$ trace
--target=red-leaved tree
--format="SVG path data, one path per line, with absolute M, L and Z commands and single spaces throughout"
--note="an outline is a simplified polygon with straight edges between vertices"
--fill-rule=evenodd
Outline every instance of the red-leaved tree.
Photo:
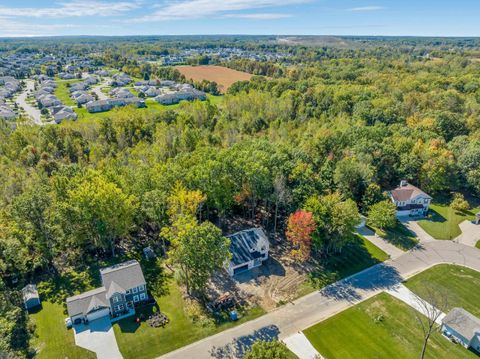
M 302 210 L 298 210 L 289 216 L 286 235 L 289 241 L 291 241 L 295 249 L 291 253 L 294 258 L 302 261 L 306 261 L 310 258 L 312 242 L 312 234 L 316 229 L 316 225 L 312 213 Z

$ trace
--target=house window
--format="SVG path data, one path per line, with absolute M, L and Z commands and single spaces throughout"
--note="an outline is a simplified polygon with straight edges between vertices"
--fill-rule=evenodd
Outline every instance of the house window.
M 137 293 L 138 292 L 138 288 L 136 287 L 135 287 L 132 289 L 133 293 Z
M 145 293 L 141 293 L 140 295 L 140 299 L 143 300 L 147 299 L 146 298 L 146 297 Z
M 133 301 L 136 302 L 140 301 L 139 300 L 139 296 L 137 295 L 136 295 L 133 297 Z
M 118 296 L 114 296 L 113 298 L 113 302 L 116 303 L 119 301 L 119 297 Z
M 145 290 L 145 286 L 144 285 L 140 285 L 138 288 L 139 291 L 144 291 Z
M 130 290 L 129 288 L 126 292 L 126 294 L 130 294 Z

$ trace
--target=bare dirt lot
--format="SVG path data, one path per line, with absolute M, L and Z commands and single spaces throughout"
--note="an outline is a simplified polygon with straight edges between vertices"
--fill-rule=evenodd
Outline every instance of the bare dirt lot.
M 225 93 L 232 84 L 238 81 L 245 81 L 251 79 L 252 75 L 248 73 L 235 70 L 220 66 L 215 66 L 178 66 L 177 68 L 187 79 L 191 79 L 195 81 L 200 81 L 205 80 L 217 82 L 220 92 Z
M 289 250 L 283 245 L 278 243 L 271 247 L 269 259 L 261 266 L 246 272 L 239 274 L 232 278 L 224 271 L 222 271 L 212 278 L 209 288 L 209 295 L 214 298 L 226 292 L 233 294 L 238 301 L 261 306 L 264 310 L 269 311 L 281 304 L 296 299 L 299 295 L 306 294 L 305 288 L 306 272 L 310 269 L 305 266 L 299 265 L 289 258 L 287 254 Z

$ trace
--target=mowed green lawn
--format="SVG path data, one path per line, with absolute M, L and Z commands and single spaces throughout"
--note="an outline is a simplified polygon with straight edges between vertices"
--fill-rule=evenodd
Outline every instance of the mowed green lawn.
M 75 346 L 73 330 L 67 330 L 64 323 L 65 316 L 63 305 L 47 302 L 43 302 L 40 310 L 30 315 L 30 319 L 36 325 L 35 335 L 31 342 L 32 347 L 36 349 L 37 354 L 34 358 L 43 359 L 58 359 L 62 358 L 77 359 L 83 359 L 96 358 L 95 354 L 85 349 Z
M 314 326 L 303 332 L 320 354 L 327 359 L 358 359 L 362 358 L 397 359 L 415 359 L 419 358 L 422 346 L 422 331 L 411 308 L 407 305 L 386 293 L 381 293 Z M 475 354 L 458 345 L 454 344 L 442 337 L 440 333 L 436 332 L 431 337 L 425 357 L 433 359 L 448 359 L 452 358 L 459 359 L 478 358 Z
M 407 281 L 405 285 L 414 292 L 416 292 L 421 296 L 421 290 L 424 283 L 428 283 L 438 289 L 448 294 L 448 304 L 450 309 L 454 307 L 461 307 L 475 315 L 480 317 L 480 272 L 461 266 L 441 264 L 443 265 L 438 265 L 418 274 Z
M 448 205 L 444 204 L 432 204 L 430 207 L 429 216 L 428 218 L 418 221 L 419 225 L 428 233 L 433 237 L 440 240 L 450 240 L 455 238 L 461 234 L 459 226 L 460 223 L 466 220 L 472 220 L 475 218 L 475 214 L 480 211 L 480 208 L 475 208 L 465 212 L 457 212 Z
M 318 261 L 318 267 L 309 274 L 309 279 L 308 284 L 311 290 L 321 288 L 327 285 L 358 272 L 371 266 L 384 261 L 388 259 L 388 255 L 365 238 L 359 235 L 353 235 L 348 242 L 342 249 L 340 253 Z M 306 294 L 306 292 L 302 291 L 302 294 Z
M 182 104 L 164 105 L 160 104 L 152 98 L 147 98 L 149 99 L 145 99 L 146 107 L 144 108 L 136 109 L 136 110 L 146 114 L 151 115 L 157 114 L 163 111 L 169 110 L 173 110 L 179 108 Z M 118 111 L 122 111 L 122 108 L 114 109 L 110 111 L 97 113 L 89 113 L 84 106 L 81 108 L 74 108 L 74 109 L 78 115 L 78 120 L 86 121 L 98 119 L 102 119 L 114 116 Z M 222 104 L 223 100 L 223 96 L 219 96 L 207 95 L 211 103 L 218 106 Z
M 260 316 L 264 313 L 263 309 L 257 307 L 253 308 L 243 315 L 241 313 L 237 322 L 226 321 L 220 324 L 216 324 L 213 322 L 205 322 L 204 325 L 198 323 L 194 323 L 190 317 L 185 313 L 185 304 L 178 286 L 172 282 L 169 285 L 167 294 L 156 299 L 161 311 L 166 314 L 170 321 L 164 328 L 153 328 L 144 321 L 138 326 L 132 318 L 125 319 L 114 325 L 114 330 L 121 353 L 125 359 L 153 358 L 171 351 L 203 338 Z
M 396 226 L 391 229 L 383 230 L 376 228 L 371 227 L 376 233 L 379 236 L 383 238 L 387 241 L 399 248 L 406 251 L 414 247 L 418 242 L 414 235 L 397 220 Z

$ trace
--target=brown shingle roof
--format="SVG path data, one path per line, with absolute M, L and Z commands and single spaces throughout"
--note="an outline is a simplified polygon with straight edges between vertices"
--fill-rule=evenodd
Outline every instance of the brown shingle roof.
M 423 197 L 431 198 L 430 196 L 417 187 L 410 184 L 405 184 L 407 185 L 397 187 L 397 188 L 391 191 L 391 194 L 394 199 L 394 200 L 402 202 L 410 200 L 420 195 L 425 196 Z

